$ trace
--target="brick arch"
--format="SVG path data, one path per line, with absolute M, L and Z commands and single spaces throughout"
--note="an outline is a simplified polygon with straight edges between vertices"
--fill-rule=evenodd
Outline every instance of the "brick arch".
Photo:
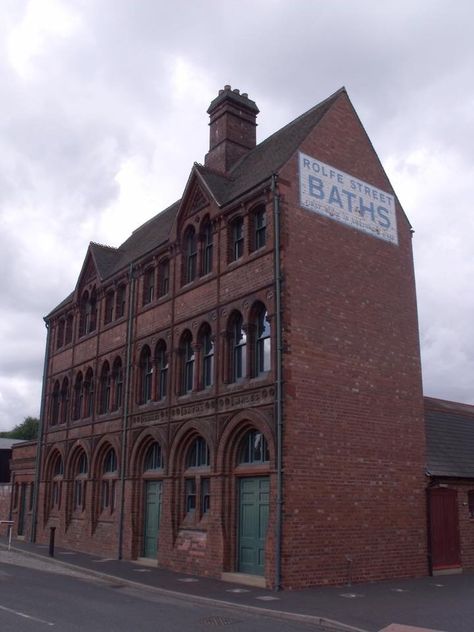
M 64 447 L 57 444 L 53 444 L 46 457 L 45 462 L 45 471 L 47 480 L 52 480 L 52 468 L 56 458 L 58 454 L 61 457 L 63 465 L 63 469 L 65 472 L 65 451 Z
M 274 433 L 267 417 L 257 410 L 246 410 L 237 412 L 227 424 L 220 438 L 217 452 L 216 465 L 217 470 L 223 472 L 230 473 L 234 470 L 236 463 L 236 458 L 240 443 L 248 430 L 255 429 L 263 433 L 267 441 L 268 447 L 270 454 L 270 466 L 275 463 L 276 457 L 276 449 Z
M 148 449 L 154 442 L 158 442 L 161 448 L 164 459 L 164 463 L 163 474 L 168 470 L 168 447 L 159 429 L 157 428 L 147 428 L 140 432 L 137 439 L 134 441 L 134 445 L 130 455 L 131 475 L 135 477 L 140 477 L 143 472 L 143 463 Z
M 179 474 L 184 467 L 184 462 L 185 456 L 193 440 L 198 436 L 204 437 L 208 445 L 210 456 L 210 465 L 211 469 L 215 469 L 215 443 L 210 436 L 208 430 L 201 427 L 194 421 L 190 421 L 185 423 L 177 432 L 172 441 L 169 451 L 169 459 L 168 472 L 174 474 Z

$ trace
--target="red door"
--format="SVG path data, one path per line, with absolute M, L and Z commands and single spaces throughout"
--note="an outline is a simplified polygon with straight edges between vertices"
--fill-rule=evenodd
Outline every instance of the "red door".
M 457 496 L 457 490 L 446 488 L 433 488 L 428 490 L 429 496 L 430 534 L 432 568 L 434 571 L 438 570 L 461 567 Z

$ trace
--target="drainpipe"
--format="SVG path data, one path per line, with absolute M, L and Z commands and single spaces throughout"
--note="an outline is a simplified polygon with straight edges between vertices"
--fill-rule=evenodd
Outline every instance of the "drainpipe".
M 36 542 L 37 522 L 41 464 L 46 408 L 46 401 L 47 379 L 50 347 L 51 331 L 48 321 L 44 320 L 47 331 L 46 345 L 42 381 L 42 390 L 40 416 L 38 430 L 34 482 L 32 515 L 31 520 L 30 543 Z
M 275 559 L 275 591 L 281 590 L 281 566 L 283 497 L 282 490 L 282 442 L 283 420 L 282 381 L 282 330 L 281 307 L 281 255 L 280 232 L 280 195 L 277 188 L 277 174 L 272 174 L 272 181 L 271 186 L 273 197 L 274 239 L 274 265 L 275 287 L 275 318 L 276 340 L 276 380 L 275 407 L 277 439 L 276 444 L 277 449 L 276 454 L 277 485 L 276 496 Z
M 124 404 L 123 421 L 121 443 L 121 464 L 120 487 L 121 491 L 119 529 L 118 555 L 118 559 L 121 560 L 123 556 L 124 507 L 125 503 L 125 474 L 127 441 L 127 431 L 129 412 L 131 366 L 132 334 L 135 296 L 135 277 L 132 263 L 129 268 L 129 277 L 130 281 L 129 300 L 127 331 L 127 340 L 126 363 Z

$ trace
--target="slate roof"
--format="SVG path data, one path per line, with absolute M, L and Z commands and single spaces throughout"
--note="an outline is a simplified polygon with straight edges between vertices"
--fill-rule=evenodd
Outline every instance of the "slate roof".
M 222 174 L 195 163 L 193 169 L 219 206 L 223 206 L 253 188 L 270 179 L 271 175 L 287 162 L 307 135 L 322 118 L 341 94 L 345 92 L 345 87 L 341 89 L 288 124 L 252 149 L 236 163 L 227 175 Z M 180 204 L 179 200 L 134 231 L 130 237 L 119 247 L 115 248 L 91 242 L 90 248 L 99 276 L 103 280 L 124 269 L 132 262 L 140 258 L 167 241 Z M 68 305 L 73 299 L 74 293 L 72 293 L 50 312 L 46 318 Z
M 425 397 L 425 420 L 427 447 L 427 471 L 429 475 L 441 477 L 474 478 L 474 406 L 443 400 Z

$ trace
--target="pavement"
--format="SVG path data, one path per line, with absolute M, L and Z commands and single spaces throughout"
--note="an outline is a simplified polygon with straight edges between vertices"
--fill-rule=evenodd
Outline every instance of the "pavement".
M 260 588 L 240 585 L 209 578 L 180 574 L 151 565 L 143 565 L 133 561 L 110 559 L 55 547 L 55 558 L 50 558 L 48 546 L 16 540 L 12 543 L 12 550 L 50 562 L 122 585 L 132 585 L 191 600 L 243 608 L 314 624 L 319 629 L 341 632 L 474 632 L 474 573 L 348 585 L 336 587 L 319 587 L 301 590 L 276 592 Z M 7 538 L 0 538 L 0 549 L 8 548 Z

